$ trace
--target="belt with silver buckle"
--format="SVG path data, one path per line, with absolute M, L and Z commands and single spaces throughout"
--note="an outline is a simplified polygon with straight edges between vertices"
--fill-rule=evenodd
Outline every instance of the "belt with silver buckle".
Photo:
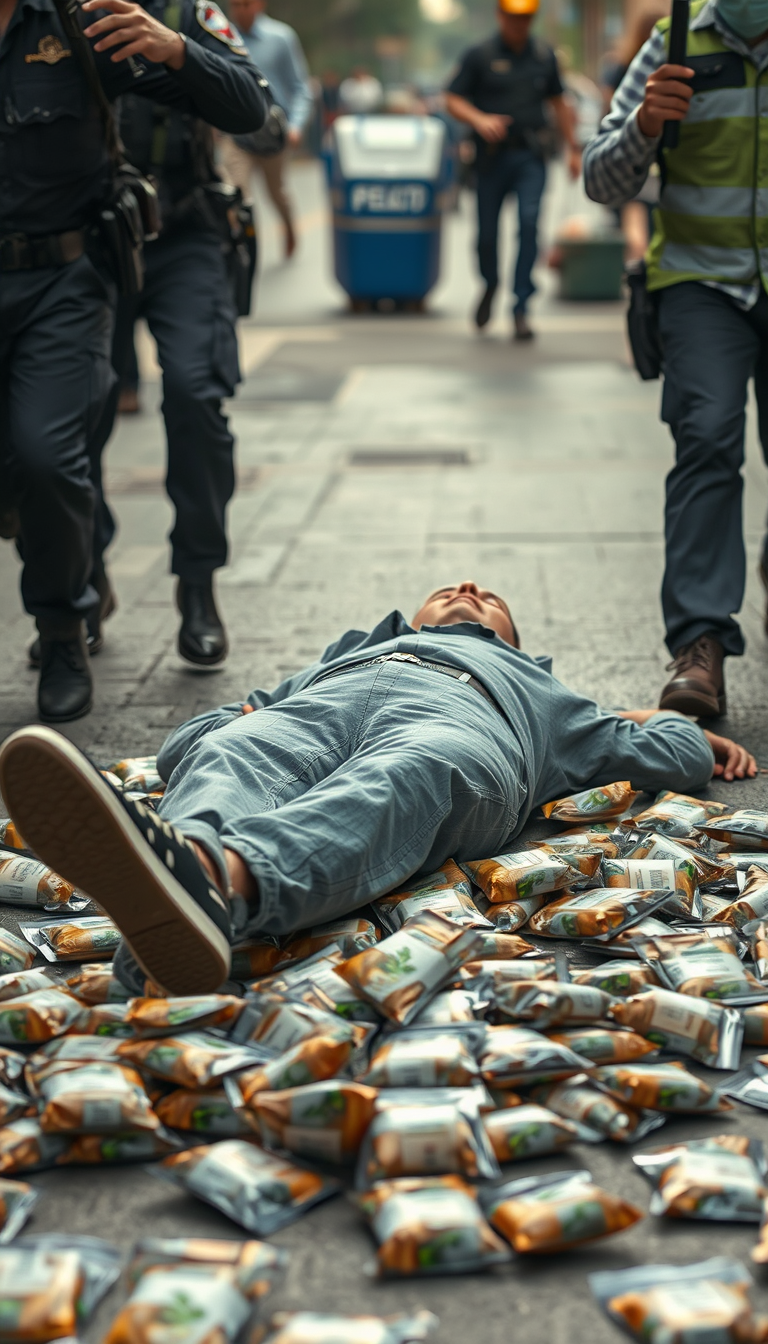
M 310 684 L 314 686 L 333 677 L 367 667 L 390 662 L 404 663 L 446 675 L 470 687 L 477 692 L 501 715 L 505 717 L 499 705 L 481 682 L 471 674 L 447 663 L 422 659 L 415 655 L 401 652 L 394 652 L 359 662 L 349 663 L 324 673 Z

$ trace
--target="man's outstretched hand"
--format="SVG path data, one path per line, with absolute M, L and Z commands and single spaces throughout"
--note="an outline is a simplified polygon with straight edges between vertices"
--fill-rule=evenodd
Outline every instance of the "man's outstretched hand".
M 714 776 L 723 778 L 729 782 L 735 779 L 754 778 L 758 772 L 758 767 L 755 758 L 744 747 L 729 739 L 705 730 L 705 735 L 713 750 L 715 758 Z
M 184 63 L 186 49 L 183 37 L 153 17 L 140 5 L 127 0 L 85 0 L 81 8 L 87 14 L 95 10 L 107 10 L 107 14 L 84 29 L 86 37 L 99 39 L 94 45 L 94 50 L 100 52 L 115 48 L 110 58 L 115 63 L 136 55 L 143 55 L 147 60 L 178 70 Z

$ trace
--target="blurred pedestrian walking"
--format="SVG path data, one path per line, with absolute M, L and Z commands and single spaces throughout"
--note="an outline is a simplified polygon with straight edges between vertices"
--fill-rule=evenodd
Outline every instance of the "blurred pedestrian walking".
M 86 623 L 92 652 L 100 646 L 102 621 L 115 602 L 93 539 L 98 518 L 88 438 L 104 409 L 112 380 L 109 358 L 115 285 L 135 292 L 141 281 L 141 230 L 138 224 L 138 200 L 150 206 L 155 194 L 125 168 L 109 102 L 133 90 L 150 103 L 172 104 L 182 116 L 205 116 L 232 131 L 258 128 L 265 119 L 266 101 L 255 70 L 216 3 L 177 0 L 172 23 L 161 3 L 133 4 L 126 0 L 94 0 L 73 10 L 46 0 L 0 0 L 0 104 L 3 108 L 0 232 L 0 512 L 4 532 L 13 532 L 24 564 L 20 586 L 25 608 L 37 620 L 39 669 L 38 710 L 51 723 L 73 720 L 90 711 L 93 685 L 85 635 Z M 135 187 L 118 186 L 128 176 Z
M 666 480 L 666 564 L 662 600 L 672 676 L 661 693 L 660 706 L 700 717 L 726 712 L 723 658 L 744 653 L 744 638 L 735 617 L 744 601 L 745 569 L 742 512 L 745 407 L 749 379 L 754 377 L 763 450 L 768 455 L 768 225 L 763 188 L 768 178 L 768 128 L 761 93 L 768 68 L 768 0 L 696 0 L 691 8 L 685 65 L 668 64 L 669 20 L 659 23 L 623 78 L 598 136 L 585 150 L 585 186 L 592 199 L 617 208 L 634 197 L 656 159 L 661 159 L 663 182 L 647 264 L 646 287 L 655 297 L 664 373 L 662 416 L 676 439 L 676 463 Z M 662 132 L 667 121 L 681 123 L 677 148 L 662 148 Z M 764 543 L 760 573 L 768 589 L 768 538 Z
M 466 52 L 448 90 L 447 111 L 473 129 L 476 145 L 479 268 L 486 287 L 474 316 L 478 329 L 488 325 L 498 284 L 498 225 L 500 212 L 507 194 L 518 195 L 519 245 L 514 282 L 514 339 L 528 341 L 534 334 L 527 317 L 528 304 L 536 289 L 531 275 L 538 251 L 538 219 L 546 178 L 546 159 L 552 148 L 553 134 L 546 115 L 549 107 L 567 148 L 570 176 L 579 177 L 582 155 L 575 136 L 573 112 L 566 101 L 557 60 L 550 46 L 529 33 L 540 0 L 498 0 L 498 33 Z
M 269 81 L 275 102 L 284 110 L 288 123 L 286 148 L 278 153 L 265 156 L 249 135 L 226 138 L 222 147 L 222 163 L 231 182 L 240 188 L 244 201 L 252 200 L 251 180 L 256 170 L 261 171 L 270 197 L 283 223 L 285 257 L 290 258 L 295 251 L 297 242 L 292 204 L 285 185 L 285 175 L 288 150 L 299 146 L 306 126 L 313 111 L 313 97 L 306 60 L 297 34 L 290 26 L 266 15 L 266 0 L 230 0 L 229 13 L 241 34 L 253 61 Z

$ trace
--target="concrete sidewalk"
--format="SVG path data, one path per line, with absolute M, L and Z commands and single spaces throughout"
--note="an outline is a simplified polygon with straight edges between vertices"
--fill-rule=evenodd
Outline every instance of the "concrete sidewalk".
M 232 560 L 217 582 L 233 650 L 224 672 L 198 675 L 178 665 L 166 537 L 171 517 L 162 487 L 164 444 L 151 365 L 143 388 L 144 414 L 121 422 L 108 454 L 108 486 L 121 528 L 109 561 L 121 607 L 107 628 L 107 646 L 95 662 L 96 708 L 67 734 L 102 761 L 155 749 L 170 726 L 210 703 L 230 700 L 299 668 L 343 628 L 369 626 L 394 606 L 410 615 L 427 589 L 469 576 L 508 595 L 527 650 L 553 653 L 557 675 L 610 706 L 653 705 L 666 674 L 658 596 L 661 577 L 663 479 L 672 459 L 670 440 L 658 417 L 659 386 L 641 384 L 626 363 L 622 305 L 565 305 L 546 292 L 533 310 L 539 338 L 530 349 L 511 345 L 503 304 L 487 335 L 477 337 L 467 317 L 476 299 L 470 201 L 446 221 L 445 276 L 424 317 L 351 317 L 332 278 L 324 189 L 314 165 L 300 165 L 292 177 L 302 216 L 301 250 L 290 265 L 280 263 L 277 229 L 265 227 L 258 313 L 240 332 L 246 379 L 230 409 L 238 439 L 239 490 L 231 511 Z M 606 1344 L 618 1337 L 590 1300 L 584 1277 L 589 1270 L 645 1261 L 682 1263 L 725 1251 L 746 1258 L 755 1230 L 703 1224 L 663 1226 L 651 1219 L 620 1238 L 552 1262 L 529 1264 L 487 1277 L 375 1285 L 361 1275 L 372 1248 L 357 1213 L 339 1199 L 275 1237 L 295 1255 L 281 1306 L 384 1313 L 427 1306 L 443 1318 L 439 1341 L 502 1344 L 512 1333 L 530 1344 Z M 34 1180 L 46 1191 L 34 1227 L 103 1233 L 126 1245 L 139 1234 L 236 1235 L 228 1221 L 137 1170 L 46 1173 Z M 746 740 L 768 765 L 767 647 L 755 563 L 766 503 L 765 471 L 750 427 L 745 510 L 750 563 L 745 612 L 749 655 L 728 668 L 730 711 L 725 730 Z M 0 546 L 0 736 L 34 717 L 35 677 L 26 667 L 25 649 L 34 632 L 18 601 L 16 556 L 8 544 Z M 623 1149 L 603 1147 L 528 1166 L 525 1171 L 585 1165 L 608 1186 L 647 1206 L 647 1189 Z M 668 1126 L 657 1142 L 734 1130 L 758 1134 L 765 1129 L 758 1111 Z M 764 778 L 751 785 L 712 788 L 713 795 L 757 807 L 768 804 Z

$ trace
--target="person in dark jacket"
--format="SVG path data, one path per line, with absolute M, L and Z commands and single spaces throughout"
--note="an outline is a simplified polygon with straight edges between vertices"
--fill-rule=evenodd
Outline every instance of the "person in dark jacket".
M 85 621 L 98 637 L 101 614 L 113 603 L 106 575 L 93 563 L 96 497 L 88 448 L 113 382 L 110 351 L 115 290 L 113 265 L 98 219 L 111 194 L 113 174 L 105 122 L 80 60 L 61 25 L 53 0 L 0 0 L 0 279 L 0 509 L 5 532 L 14 531 L 23 562 L 21 588 L 25 609 L 35 618 L 40 638 L 39 714 L 49 722 L 66 722 L 90 711 L 92 683 L 85 637 Z M 260 78 L 221 11 L 212 0 L 180 0 L 177 23 L 170 27 L 157 0 L 143 6 L 128 0 L 85 0 L 80 12 L 98 76 L 108 99 L 130 92 L 238 133 L 259 128 L 266 116 L 267 100 Z

